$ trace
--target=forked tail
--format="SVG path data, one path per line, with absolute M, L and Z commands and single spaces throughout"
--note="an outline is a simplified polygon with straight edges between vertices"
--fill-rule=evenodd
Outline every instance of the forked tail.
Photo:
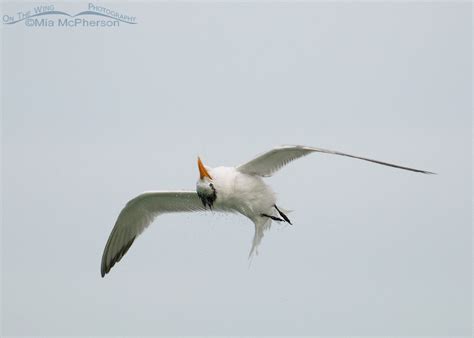
M 255 225 L 255 232 L 253 240 L 251 249 L 249 253 L 249 260 L 253 254 L 258 255 L 258 247 L 264 235 L 264 232 L 270 229 L 272 220 L 280 222 L 286 222 L 292 225 L 290 220 L 285 213 L 290 213 L 291 211 L 280 208 L 279 209 L 275 204 L 274 207 L 277 212 L 279 216 L 272 214 L 267 214 L 263 213 L 260 215 L 261 217 L 254 221 Z

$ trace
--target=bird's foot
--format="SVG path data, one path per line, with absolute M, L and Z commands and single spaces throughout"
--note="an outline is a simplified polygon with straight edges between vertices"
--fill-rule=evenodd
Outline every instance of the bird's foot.
M 282 222 L 280 221 L 285 221 L 284 219 L 274 216 L 273 216 L 266 214 L 262 213 L 261 215 L 262 217 L 266 217 L 272 219 L 272 220 Z
M 288 217 L 275 205 L 274 206 L 276 210 L 277 210 L 279 214 L 283 219 L 285 221 L 291 225 L 292 225 L 292 224 Z

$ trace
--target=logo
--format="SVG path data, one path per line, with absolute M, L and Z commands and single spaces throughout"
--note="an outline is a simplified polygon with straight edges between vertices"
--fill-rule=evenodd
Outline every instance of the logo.
M 3 25 L 12 25 L 23 24 L 27 27 L 68 27 L 72 28 L 77 27 L 120 27 L 120 25 L 134 25 L 138 23 L 136 17 L 107 7 L 97 5 L 89 2 L 85 10 L 72 14 L 65 11 L 59 10 L 52 4 L 38 6 L 26 11 L 20 11 L 12 15 L 6 14 L 2 16 Z

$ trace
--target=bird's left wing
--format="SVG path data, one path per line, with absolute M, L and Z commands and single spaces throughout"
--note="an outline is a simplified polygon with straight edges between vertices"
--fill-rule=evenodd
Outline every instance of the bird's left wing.
M 136 237 L 142 233 L 152 222 L 156 216 L 166 213 L 204 211 L 204 207 L 196 192 L 190 191 L 165 191 L 161 192 L 146 192 L 129 201 L 120 213 L 113 229 L 108 239 L 103 253 L 101 265 L 101 274 L 103 278 L 116 263 L 120 261 L 133 243 Z
M 285 145 L 273 149 L 256 157 L 256 158 L 248 162 L 237 167 L 237 170 L 243 173 L 253 175 L 267 177 L 272 175 L 285 165 L 294 160 L 314 152 L 324 153 L 338 155 L 357 159 L 405 170 L 427 174 L 433 174 L 432 172 L 411 168 L 390 163 L 353 155 L 337 151 L 320 148 L 295 145 Z

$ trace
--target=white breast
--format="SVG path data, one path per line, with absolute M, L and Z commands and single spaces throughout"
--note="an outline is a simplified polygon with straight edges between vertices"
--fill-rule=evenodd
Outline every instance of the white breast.
M 260 177 L 241 173 L 232 167 L 219 167 L 211 169 L 210 173 L 213 179 L 213 183 L 216 189 L 217 193 L 216 205 L 223 209 L 229 209 L 239 212 L 248 217 L 253 221 L 263 213 L 272 214 L 272 210 L 273 206 L 276 202 L 275 194 L 272 190 Z

